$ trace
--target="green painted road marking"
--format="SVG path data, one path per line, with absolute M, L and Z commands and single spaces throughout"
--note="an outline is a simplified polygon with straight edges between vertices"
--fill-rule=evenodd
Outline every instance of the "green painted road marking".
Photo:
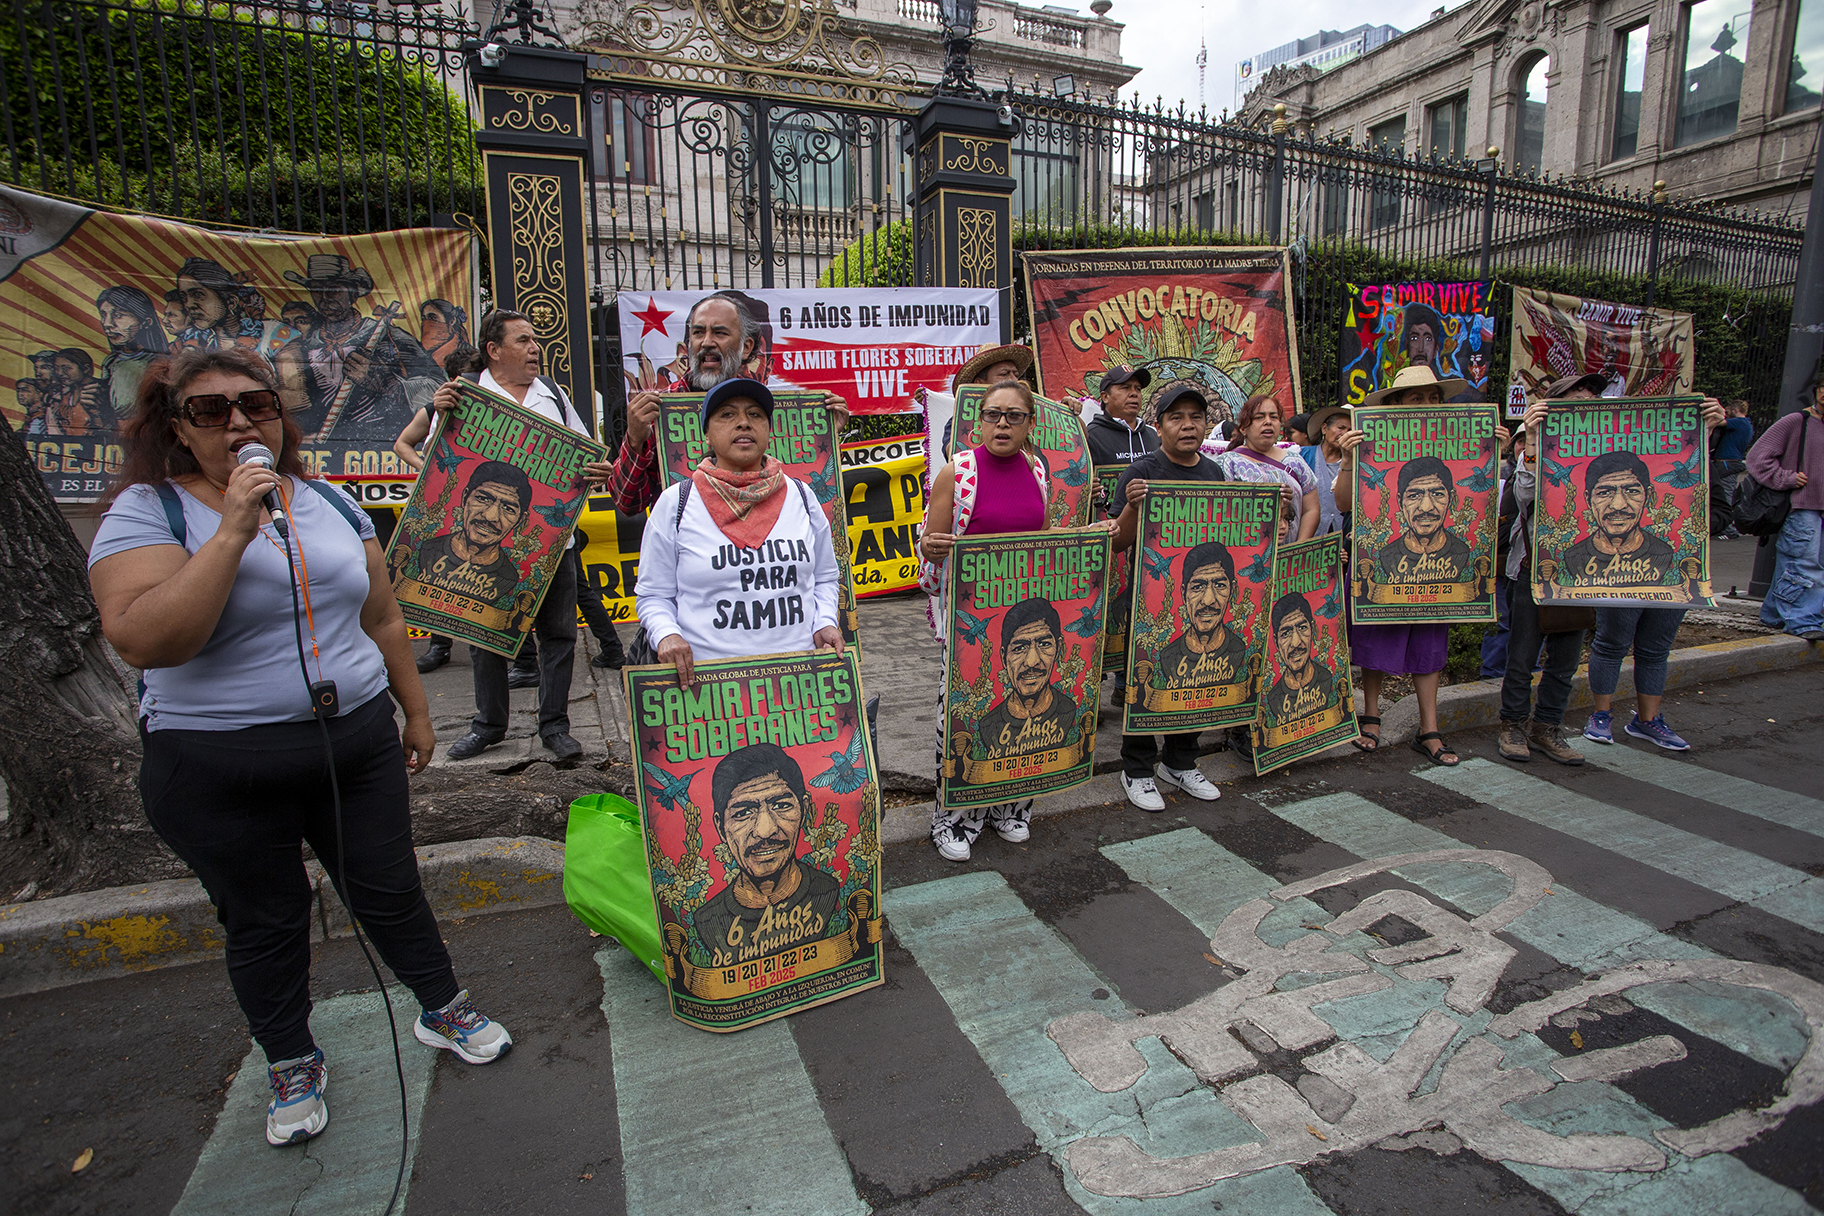
M 1510 814 L 1608 850 L 1814 930 L 1824 932 L 1824 883 L 1798 870 L 1561 788 L 1554 784 L 1481 759 L 1471 759 L 1453 769 L 1431 768 L 1419 773 L 1422 778 Z
M 300 1145 L 274 1149 L 265 1139 L 265 1114 L 270 1098 L 264 1053 L 256 1046 L 244 1060 L 172 1216 L 246 1216 L 253 1213 L 336 1216 L 355 1211 L 381 1212 L 391 1194 L 400 1157 L 399 1090 L 379 993 L 341 995 L 315 1004 L 310 1029 L 328 1061 L 329 1081 L 325 1097 L 330 1117 L 324 1133 Z M 390 988 L 407 1088 L 411 1155 L 415 1155 L 423 1108 L 440 1052 L 415 1041 L 411 1026 L 421 1010 L 408 989 Z M 403 1212 L 412 1168 L 408 1155 L 405 1183 L 396 1211 Z
M 1629 746 L 1591 744 L 1582 749 L 1589 762 L 1643 782 L 1731 809 L 1740 813 L 1819 836 L 1824 836 L 1824 801 L 1761 784 L 1706 768 L 1693 762 L 1676 760 Z
M 856 1194 L 848 1161 L 829 1128 L 788 1026 L 782 1019 L 726 1035 L 693 1028 L 671 1017 L 665 988 L 624 950 L 608 946 L 595 955 L 604 983 L 603 1010 L 609 1023 L 628 1212 L 644 1216 L 701 1216 L 706 1213 L 742 1213 L 751 1216 L 801 1216 L 805 1213 L 864 1216 L 869 1210 Z
M 1081 1187 L 1065 1156 L 1071 1144 L 1088 1136 L 1129 1136 L 1147 1153 L 1171 1158 L 1257 1139 L 1254 1129 L 1228 1108 L 1155 1038 L 1139 1047 L 1149 1067 L 1138 1083 L 1119 1093 L 1099 1093 L 1077 1074 L 1045 1031 L 1052 1020 L 1068 1013 L 1097 1012 L 1119 1020 L 1132 1016 L 1116 993 L 1097 1001 L 1092 994 L 1109 986 L 1055 931 L 1038 919 L 997 873 L 978 872 L 893 890 L 888 909 L 897 937 L 915 956 L 1045 1151 L 1055 1157 L 1071 1197 L 1095 1216 L 1208 1216 L 1218 1201 L 1224 1210 L 1269 1216 L 1330 1216 L 1330 1211 L 1289 1166 L 1229 1180 L 1179 1196 L 1138 1200 L 1096 1195 Z

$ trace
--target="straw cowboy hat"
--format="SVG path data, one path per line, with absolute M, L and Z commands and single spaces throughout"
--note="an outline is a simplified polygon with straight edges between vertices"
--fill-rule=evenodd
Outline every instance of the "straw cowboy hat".
M 358 298 L 369 293 L 374 289 L 374 279 L 363 269 L 355 267 L 346 256 L 335 254 L 317 254 L 307 256 L 306 273 L 302 276 L 291 270 L 284 271 L 284 278 L 303 287 L 337 287 L 351 289 Z
M 1322 443 L 1322 435 L 1324 426 L 1331 417 L 1340 414 L 1346 417 L 1351 415 L 1350 407 L 1343 405 L 1328 405 L 1319 408 L 1310 414 L 1305 429 L 1307 437 L 1311 439 L 1314 446 Z
M 983 349 L 961 366 L 953 379 L 952 386 L 953 391 L 962 385 L 982 383 L 981 377 L 990 366 L 1003 361 L 1014 362 L 1017 376 L 1024 377 L 1033 364 L 1033 352 L 1024 345 L 1010 344 Z
M 1391 383 L 1365 397 L 1362 406 L 1373 406 L 1381 404 L 1386 397 L 1407 389 L 1432 386 L 1438 386 L 1445 401 L 1469 388 L 1467 380 L 1459 378 L 1439 380 L 1428 366 L 1409 366 L 1400 370 Z

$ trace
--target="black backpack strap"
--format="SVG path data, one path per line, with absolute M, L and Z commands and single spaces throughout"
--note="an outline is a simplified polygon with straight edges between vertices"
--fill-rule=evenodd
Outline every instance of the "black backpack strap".
M 571 427 L 571 407 L 564 392 L 559 384 L 551 376 L 541 374 L 537 378 L 538 382 L 544 385 L 559 405 L 561 422 L 567 427 Z M 577 420 L 581 424 L 580 413 Z
M 187 531 L 181 499 L 177 490 L 169 482 L 161 481 L 155 487 L 166 517 L 167 523 L 177 544 L 181 547 L 186 545 Z
M 680 493 L 678 497 L 678 503 L 674 520 L 674 533 L 681 524 L 682 517 L 691 494 L 694 484 L 690 478 L 685 478 L 680 484 Z
M 359 537 L 364 516 L 360 509 L 342 492 L 322 481 L 313 480 L 304 482 L 308 487 L 319 494 L 344 518 Z

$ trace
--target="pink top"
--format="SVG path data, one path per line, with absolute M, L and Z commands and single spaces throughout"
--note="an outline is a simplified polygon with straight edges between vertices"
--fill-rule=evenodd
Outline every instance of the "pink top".
M 974 512 L 963 531 L 967 535 L 1006 533 L 1042 530 L 1046 525 L 1047 505 L 1043 493 L 1024 454 L 1018 451 L 1007 457 L 996 456 L 984 445 L 973 452 L 978 474 L 978 484 L 974 498 Z

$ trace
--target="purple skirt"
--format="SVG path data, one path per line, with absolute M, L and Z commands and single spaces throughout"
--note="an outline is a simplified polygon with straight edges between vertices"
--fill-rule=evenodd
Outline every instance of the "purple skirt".
M 1395 674 L 1427 674 L 1443 671 L 1448 653 L 1449 625 L 1441 623 L 1410 625 L 1388 624 L 1354 624 L 1349 627 L 1351 662 L 1364 670 Z

